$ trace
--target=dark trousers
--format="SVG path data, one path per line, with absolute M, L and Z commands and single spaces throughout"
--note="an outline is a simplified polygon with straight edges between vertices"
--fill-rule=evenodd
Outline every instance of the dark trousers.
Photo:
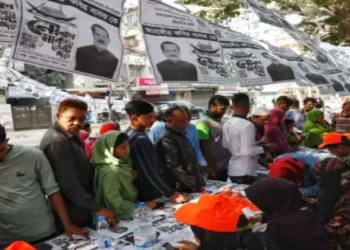
M 231 176 L 229 177 L 231 181 L 231 182 L 239 184 L 249 185 L 253 184 L 256 180 L 256 177 L 254 176 L 250 176 L 247 175 L 243 176 Z
M 219 170 L 216 176 L 215 180 L 221 181 L 223 182 L 227 182 L 228 176 L 228 169 L 222 169 L 220 170 Z

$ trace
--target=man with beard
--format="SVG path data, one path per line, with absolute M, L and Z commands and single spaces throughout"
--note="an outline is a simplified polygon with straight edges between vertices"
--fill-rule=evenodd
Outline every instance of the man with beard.
M 108 46 L 110 43 L 110 38 L 107 30 L 98 24 L 94 24 L 91 28 L 93 37 L 94 44 L 78 48 L 76 52 L 76 63 L 75 70 L 77 71 L 84 72 L 90 74 L 112 79 L 115 72 L 118 64 L 118 60 L 111 52 L 107 50 Z
M 74 224 L 83 227 L 92 226 L 93 213 L 99 216 L 104 216 L 109 223 L 116 223 L 115 214 L 111 211 L 104 208 L 96 202 L 93 196 L 93 190 L 94 170 L 89 159 L 85 153 L 80 139 L 79 134 L 85 123 L 88 107 L 86 103 L 82 101 L 74 99 L 66 99 L 60 103 L 56 117 L 56 121 L 52 127 L 46 132 L 40 143 L 40 148 L 44 153 L 48 159 L 54 172 L 57 181 L 67 207 L 69 217 Z M 54 212 L 55 221 L 58 232 L 62 231 L 62 226 Z
M 293 71 L 292 68 L 287 65 L 281 63 L 277 58 L 266 52 L 263 52 L 261 55 L 265 58 L 269 60 L 271 63 L 267 68 L 267 72 L 268 72 L 273 82 L 289 81 L 294 80 L 295 80 L 295 76 Z
M 222 133 L 223 129 L 221 120 L 229 106 L 229 101 L 225 96 L 215 95 L 209 100 L 208 109 L 205 113 L 205 117 L 202 118 L 196 125 L 197 130 L 203 155 L 207 161 L 209 177 L 218 180 L 223 181 L 227 181 L 228 176 L 227 175 L 228 162 L 229 162 L 231 156 L 227 149 L 224 148 L 222 144 Z
M 161 44 L 161 48 L 163 53 L 167 59 L 157 64 L 157 68 L 159 72 L 162 77 L 163 81 L 191 81 L 198 82 L 198 75 L 196 67 L 191 63 L 181 60 L 180 55 L 181 54 L 180 47 L 176 44 L 172 42 L 166 41 Z

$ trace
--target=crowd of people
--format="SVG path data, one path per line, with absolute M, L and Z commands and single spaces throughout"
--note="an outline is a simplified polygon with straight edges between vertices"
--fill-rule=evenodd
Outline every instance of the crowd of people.
M 204 205 L 201 199 L 191 213 L 178 211 L 178 220 L 191 225 L 199 244 L 183 241 L 182 249 L 278 249 L 286 250 L 333 249 L 350 249 L 350 194 L 349 190 L 350 176 L 350 108 L 350 102 L 345 102 L 341 113 L 334 116 L 331 125 L 325 121 L 322 109 L 314 98 L 306 98 L 301 109 L 298 101 L 286 96 L 277 97 L 272 111 L 260 106 L 252 110 L 249 96 L 244 93 L 236 93 L 231 100 L 217 94 L 208 101 L 208 108 L 203 117 L 195 124 L 191 124 L 191 114 L 186 106 L 173 105 L 164 112 L 156 113 L 153 105 L 141 99 L 131 100 L 125 108 L 130 120 L 128 128 L 122 132 L 119 123 L 111 121 L 103 125 L 97 138 L 91 138 L 91 127 L 86 121 L 88 106 L 82 101 L 75 99 L 66 99 L 60 103 L 54 124 L 45 134 L 41 140 L 39 149 L 9 144 L 5 129 L 0 125 L 0 229 L 0 249 L 17 240 L 24 240 L 34 245 L 60 234 L 88 236 L 87 227 L 93 225 L 96 216 L 104 216 L 111 225 L 116 225 L 119 219 L 131 219 L 139 201 L 143 202 L 151 209 L 157 208 L 157 198 L 166 197 L 179 205 L 188 201 L 187 193 L 199 193 L 205 191 L 206 179 L 250 185 L 243 193 L 226 193 L 207 198 L 212 201 Z M 229 200 L 247 197 L 263 214 L 258 216 L 257 223 L 239 218 L 230 212 Z M 322 161 L 309 159 L 296 151 L 300 145 L 312 148 L 327 148 L 335 156 Z M 269 170 L 272 178 L 258 179 L 258 169 L 261 165 Z M 231 106 L 234 115 L 223 123 L 223 117 Z M 206 212 L 201 220 L 194 218 L 196 209 L 200 214 L 203 208 Z M 252 234 L 252 224 L 257 225 L 259 234 Z M 238 241 L 237 234 L 242 235 L 243 239 Z

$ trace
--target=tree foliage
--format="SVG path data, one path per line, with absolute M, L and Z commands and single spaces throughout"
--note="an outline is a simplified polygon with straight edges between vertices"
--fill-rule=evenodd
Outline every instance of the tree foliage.
M 323 41 L 331 43 L 335 45 L 350 45 L 350 0 L 261 0 L 261 2 L 266 4 L 275 3 L 281 10 L 288 11 L 292 11 L 304 16 L 304 21 L 298 25 L 308 33 L 311 34 Z M 239 15 L 239 8 L 243 6 L 242 1 L 238 0 L 178 0 L 178 3 L 186 5 L 188 4 L 214 8 L 213 10 L 207 11 L 201 11 L 196 14 L 209 21 L 220 22 L 227 20 L 232 17 Z
M 36 67 L 32 65 L 27 65 L 26 63 L 25 67 L 25 71 L 21 72 L 24 75 L 30 78 L 46 85 L 51 86 L 58 88 L 65 88 L 66 77 L 65 73 L 60 72 L 49 69 L 42 68 Z

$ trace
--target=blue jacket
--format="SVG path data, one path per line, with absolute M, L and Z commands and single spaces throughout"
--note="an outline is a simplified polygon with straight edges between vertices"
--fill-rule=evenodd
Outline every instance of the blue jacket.
M 191 124 L 190 123 L 186 130 L 186 136 L 193 148 L 195 152 L 197 159 L 199 165 L 205 167 L 203 166 L 207 166 L 207 163 L 201 151 L 200 146 L 199 140 L 197 132 L 195 125 Z M 153 142 L 154 144 L 164 131 L 165 129 L 165 123 L 163 122 L 158 121 L 153 124 L 148 134 L 149 138 Z

